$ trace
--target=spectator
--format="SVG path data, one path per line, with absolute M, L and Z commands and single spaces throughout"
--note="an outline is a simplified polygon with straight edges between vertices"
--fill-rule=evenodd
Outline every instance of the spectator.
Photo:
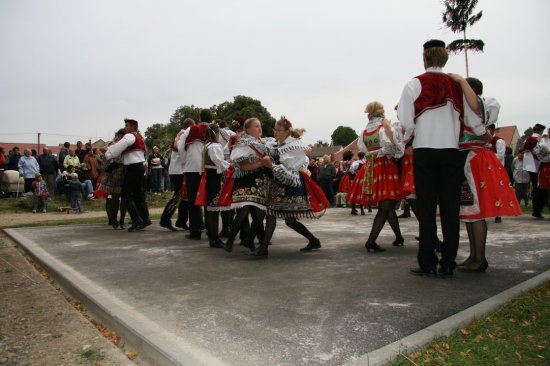
M 64 161 L 65 157 L 69 154 L 70 143 L 69 142 L 65 142 L 59 153 L 58 160 L 58 165 L 61 172 L 63 172 L 66 168 L 64 165 Z
M 329 155 L 324 155 L 322 163 L 319 168 L 319 183 L 324 192 L 327 199 L 330 203 L 331 207 L 335 205 L 334 198 L 333 181 L 336 175 L 336 171 L 335 166 L 331 163 Z
M 47 200 L 49 193 L 46 183 L 43 179 L 42 175 L 40 173 L 36 173 L 35 179 L 32 183 L 32 188 L 34 195 L 34 204 L 32 212 L 35 213 L 40 209 L 43 213 L 47 213 Z
M 85 177 L 91 181 L 93 187 L 96 188 L 96 183 L 99 173 L 99 165 L 91 147 L 87 149 L 87 154 L 84 158 L 83 165 L 84 166 L 82 169 L 85 173 Z
M 80 167 L 81 160 L 78 157 L 73 149 L 68 149 L 68 154 L 65 158 L 63 164 L 63 165 L 66 170 L 70 166 L 74 167 L 75 169 Z
M 52 154 L 50 149 L 45 147 L 42 154 L 38 157 L 38 163 L 40 168 L 40 172 L 44 181 L 47 186 L 49 194 L 49 198 L 54 195 L 55 189 L 55 184 L 58 168 L 58 162 L 56 158 Z
M 528 192 L 528 188 L 530 180 L 530 176 L 528 171 L 524 170 L 523 165 L 523 152 L 520 152 L 514 159 L 512 164 L 513 172 L 513 178 L 515 189 L 516 197 L 520 203 L 522 198 L 526 207 L 529 203 Z
M 162 186 L 162 182 L 163 170 L 165 165 L 165 161 L 160 152 L 159 148 L 157 146 L 153 146 L 152 152 L 149 156 L 147 161 L 150 171 L 151 178 L 152 182 L 152 189 L 153 193 L 159 195 L 163 190 Z
M 308 170 L 309 170 L 311 174 L 311 178 L 316 182 L 319 183 L 319 176 L 318 178 L 319 173 L 319 169 L 318 162 L 316 158 L 311 158 L 310 162 L 308 166 Z
M 24 193 L 31 191 L 32 187 L 32 184 L 35 179 L 36 175 L 40 169 L 38 163 L 35 158 L 31 156 L 32 153 L 30 149 L 24 149 L 24 155 L 19 159 L 18 166 L 19 173 L 23 176 L 25 182 L 24 187 Z
M 19 152 L 19 147 L 15 146 L 11 151 L 11 153 L 8 158 L 10 160 L 7 162 L 7 166 L 6 170 L 13 170 L 17 171 L 19 170 L 18 166 L 19 160 L 21 157 L 20 150 Z
M 79 162 L 83 162 L 83 160 L 86 155 L 86 150 L 82 148 L 83 144 L 82 141 L 78 141 L 77 143 L 77 147 L 75 151 L 76 156 L 79 158 Z
M 505 153 L 505 157 L 504 166 L 508 174 L 510 182 L 514 183 L 513 174 L 513 166 L 512 166 L 514 158 L 513 153 L 513 151 L 511 147 L 506 147 Z
M 84 211 L 82 205 L 82 197 L 83 187 L 81 183 L 78 178 L 78 175 L 75 173 L 69 173 L 70 180 L 68 184 L 68 188 L 70 196 L 70 204 L 72 209 L 74 213 L 83 213 Z
M 94 189 L 92 184 L 90 180 L 79 177 L 78 173 L 76 171 L 75 167 L 71 166 L 68 166 L 67 170 L 63 172 L 64 181 L 68 182 L 69 181 L 71 180 L 71 174 L 75 174 L 79 180 L 81 184 L 82 188 L 86 194 L 88 199 L 92 200 L 94 199 L 93 192 L 94 194 Z

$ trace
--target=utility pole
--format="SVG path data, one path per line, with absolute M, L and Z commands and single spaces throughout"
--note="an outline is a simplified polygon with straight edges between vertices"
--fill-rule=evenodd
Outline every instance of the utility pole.
M 41 134 L 39 131 L 37 135 L 38 139 L 37 150 L 37 155 L 41 154 L 40 153 L 40 138 Z

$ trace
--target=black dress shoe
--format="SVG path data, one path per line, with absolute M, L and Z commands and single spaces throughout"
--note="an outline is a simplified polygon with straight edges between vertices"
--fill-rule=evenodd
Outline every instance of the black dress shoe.
M 221 240 L 217 239 L 209 242 L 209 246 L 212 248 L 224 248 L 224 244 Z
M 502 222 L 502 218 L 500 217 L 495 217 L 495 221 L 493 222 L 497 223 L 501 223 Z
M 186 224 L 178 225 L 177 222 L 174 226 L 178 228 L 181 228 L 183 230 L 189 230 L 189 228 Z
M 541 213 L 532 213 L 532 216 L 538 219 L 544 219 L 544 216 L 541 215 Z
M 146 220 L 148 221 L 144 221 L 141 225 L 141 229 L 142 229 L 153 224 L 152 223 L 150 220 Z
M 137 225 L 132 225 L 128 228 L 128 232 L 135 232 L 141 230 L 143 228 L 141 224 Z
M 378 244 L 374 243 L 365 242 L 365 247 L 368 253 L 369 252 L 372 250 L 374 252 L 382 252 L 386 251 L 385 249 L 381 248 Z
M 263 259 L 268 257 L 268 252 L 267 248 L 264 249 L 260 247 L 258 247 L 255 251 L 251 253 L 251 259 Z
M 201 240 L 201 236 L 200 234 L 196 235 L 198 234 L 188 234 L 184 236 L 186 237 L 185 238 L 192 240 Z
M 320 240 L 316 238 L 316 239 L 311 241 L 304 247 L 299 250 L 302 252 L 316 250 L 320 249 L 321 247 Z
M 171 223 L 161 223 L 160 226 L 167 229 L 171 231 L 176 231 L 178 230 L 174 227 L 173 227 Z
M 440 266 L 438 269 L 438 274 L 442 277 L 452 277 L 453 275 L 453 271 L 454 271 L 453 267 L 451 267 L 447 265 L 440 265 Z
M 358 215 L 358 212 L 357 211 L 353 211 L 352 210 L 351 215 Z
M 411 217 L 410 213 L 406 212 L 403 212 L 402 214 L 397 217 L 400 218 L 409 218 Z
M 418 268 L 411 268 L 410 271 L 411 274 L 419 276 L 435 276 L 436 274 L 436 270 L 435 268 L 425 269 L 421 267 L 416 267 Z

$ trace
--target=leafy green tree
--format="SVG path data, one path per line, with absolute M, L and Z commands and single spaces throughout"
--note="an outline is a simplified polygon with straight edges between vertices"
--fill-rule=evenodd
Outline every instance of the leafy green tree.
M 158 146 L 162 154 L 167 154 L 171 147 L 171 143 L 175 135 L 170 136 L 168 129 L 168 125 L 159 123 L 155 123 L 147 128 L 144 134 L 145 142 L 150 152 L 153 146 Z
M 224 120 L 230 122 L 236 117 L 240 115 L 247 117 L 257 117 L 261 122 L 264 136 L 273 136 L 273 129 L 276 122 L 267 109 L 262 105 L 260 101 L 246 96 L 238 95 L 240 96 L 235 96 L 233 101 L 226 101 L 218 105 L 213 106 L 212 109 L 215 115 L 215 118 Z
M 469 76 L 468 51 L 479 52 L 483 52 L 484 44 L 483 40 L 469 39 L 467 38 L 466 31 L 468 27 L 474 25 L 483 16 L 481 11 L 476 14 L 472 14 L 479 0 L 444 0 L 445 9 L 443 13 L 442 12 L 444 25 L 455 33 L 462 33 L 462 39 L 458 39 L 451 42 L 447 47 L 449 51 L 457 54 L 464 51 L 466 67 L 466 75 Z
M 334 131 L 331 136 L 332 141 L 333 145 L 337 145 L 346 146 L 355 140 L 358 136 L 354 129 L 350 127 L 342 126 L 338 126 Z

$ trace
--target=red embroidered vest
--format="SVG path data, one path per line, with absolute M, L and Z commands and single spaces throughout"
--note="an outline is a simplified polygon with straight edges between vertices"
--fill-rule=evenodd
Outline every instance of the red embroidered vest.
M 461 126 L 460 130 L 462 135 L 464 125 L 463 120 L 464 116 L 463 95 L 461 87 L 450 77 L 444 73 L 427 72 L 416 77 L 421 83 L 422 89 L 420 94 L 414 103 L 415 111 L 414 121 L 423 113 L 428 110 L 439 108 L 446 105 L 447 102 L 451 102 L 454 108 L 459 114 L 459 118 Z
M 205 137 L 206 129 L 208 128 L 208 124 L 202 123 L 201 124 L 193 125 L 190 128 L 190 132 L 186 139 L 185 146 L 185 150 L 187 150 L 188 146 L 193 143 L 197 141 L 202 142 L 200 143 L 205 143 Z
M 143 139 L 139 134 L 135 132 L 131 132 L 131 133 L 135 138 L 135 142 L 130 146 L 125 149 L 123 153 L 130 152 L 136 150 L 141 150 L 145 152 L 146 151 L 146 147 Z

